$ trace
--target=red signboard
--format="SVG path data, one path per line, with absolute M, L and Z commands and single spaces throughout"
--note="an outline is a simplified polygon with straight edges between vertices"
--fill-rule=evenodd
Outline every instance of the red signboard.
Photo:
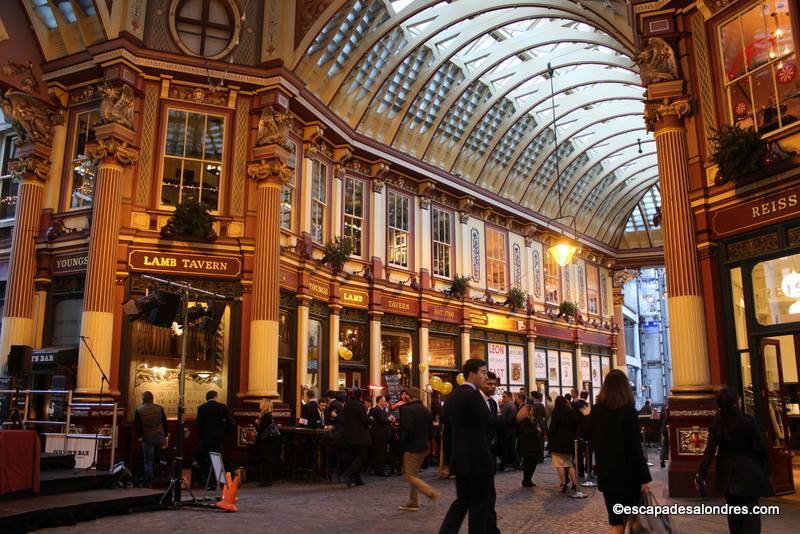
M 241 260 L 233 256 L 198 255 L 156 251 L 136 250 L 130 252 L 128 261 L 131 270 L 173 274 L 216 277 L 221 278 L 237 278 L 241 272 Z
M 756 199 L 723 208 L 713 213 L 711 222 L 714 234 L 719 237 L 735 234 L 796 217 L 800 214 L 800 193 L 797 186 L 784 191 L 760 197 Z

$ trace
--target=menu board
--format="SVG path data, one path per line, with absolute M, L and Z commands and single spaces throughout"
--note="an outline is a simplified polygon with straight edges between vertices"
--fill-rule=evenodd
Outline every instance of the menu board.
M 494 343 L 488 343 L 488 369 L 497 375 L 497 384 L 504 384 L 508 383 L 507 374 L 507 358 L 506 345 Z
M 547 372 L 546 351 L 542 350 L 536 350 L 534 359 L 535 373 L 535 379 L 547 380 Z
M 400 391 L 403 389 L 400 382 L 400 374 L 394 373 L 385 373 L 383 377 L 387 390 L 387 394 L 390 406 L 393 406 L 396 402 L 400 400 Z
M 591 381 L 590 362 L 590 358 L 587 356 L 581 356 L 581 381 Z
M 510 374 L 509 384 L 514 385 L 525 385 L 526 381 L 524 361 L 525 357 L 524 352 L 524 348 L 520 346 L 512 346 L 514 345 L 508 347 L 508 354 Z
M 591 379 L 594 387 L 599 388 L 601 384 L 601 368 L 599 358 L 596 357 L 592 359 L 591 366 Z
M 561 362 L 561 384 L 565 387 L 570 387 L 574 385 L 573 360 L 572 353 L 566 352 L 561 352 L 560 356 Z
M 560 378 L 558 357 L 558 353 L 554 351 L 548 351 L 548 377 L 549 385 L 551 389 L 555 386 L 560 386 Z

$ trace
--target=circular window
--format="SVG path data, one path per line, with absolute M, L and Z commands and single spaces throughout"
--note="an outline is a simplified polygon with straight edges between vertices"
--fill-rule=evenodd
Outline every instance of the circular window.
M 240 16 L 238 7 L 233 0 L 173 0 L 170 8 L 169 19 L 170 29 L 177 44 L 185 53 L 212 59 L 218 59 L 228 54 L 238 43 L 240 28 Z

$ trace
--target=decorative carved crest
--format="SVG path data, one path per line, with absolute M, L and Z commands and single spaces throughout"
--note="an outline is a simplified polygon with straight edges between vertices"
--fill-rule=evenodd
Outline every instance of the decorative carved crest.
M 461 224 L 466 224 L 469 219 L 470 212 L 474 205 L 474 201 L 470 198 L 463 198 L 458 200 L 459 217 Z
M 170 84 L 169 91 L 169 97 L 175 99 L 192 102 L 198 104 L 207 104 L 219 106 L 226 106 L 228 102 L 228 91 L 213 90 L 206 90 L 200 87 L 195 87 L 183 86 L 175 84 Z
M 101 123 L 105 124 L 112 123 L 117 123 L 127 127 L 133 129 L 134 107 L 135 96 L 133 90 L 130 86 L 122 84 L 118 85 L 106 84 L 99 88 L 102 98 L 100 110 Z
M 641 274 L 639 270 L 629 269 L 613 271 L 612 282 L 612 287 L 615 289 L 621 290 L 627 282 L 629 282 L 637 278 Z
M 287 146 L 288 139 L 290 115 L 283 108 L 276 106 L 268 106 L 263 109 L 259 118 L 256 142 L 256 146 L 264 146 L 272 144 L 276 144 L 283 147 Z
M 640 75 L 645 86 L 654 83 L 674 80 L 678 79 L 677 65 L 674 51 L 670 45 L 661 38 L 656 37 L 649 38 L 645 47 L 636 54 L 635 58 L 635 62 L 639 67 L 640 71 Z
M 6 65 L 0 67 L 0 75 L 7 78 L 14 76 L 21 76 L 20 85 L 23 91 L 30 92 L 38 91 L 39 85 L 35 77 L 33 70 L 33 63 L 29 60 L 27 64 L 19 64 L 14 62 L 10 62 Z
M 339 179 L 343 180 L 345 176 L 345 170 L 348 166 L 349 161 L 351 160 L 353 155 L 351 150 L 347 147 L 341 147 L 339 148 L 335 148 L 333 153 L 334 167 L 334 176 Z
M 385 162 L 380 161 L 372 164 L 370 173 L 373 178 L 373 191 L 377 193 L 382 193 L 384 184 L 389 173 L 389 164 Z
M 102 160 L 112 159 L 117 163 L 123 166 L 127 166 L 135 163 L 138 159 L 138 151 L 136 148 L 129 146 L 127 142 L 111 137 L 97 139 L 97 141 L 86 148 L 86 155 L 96 164 Z
M 49 146 L 52 144 L 53 126 L 63 124 L 63 112 L 54 112 L 39 100 L 32 96 L 16 90 L 8 90 L 0 98 L 0 106 L 6 118 L 11 124 L 17 136 L 17 144 L 38 143 Z

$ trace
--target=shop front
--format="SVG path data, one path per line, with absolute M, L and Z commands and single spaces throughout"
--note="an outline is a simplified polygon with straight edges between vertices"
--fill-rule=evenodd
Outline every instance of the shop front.
M 335 386 L 331 384 L 331 389 L 347 389 L 364 387 L 368 384 L 369 370 L 370 331 L 369 324 L 370 318 L 368 313 L 369 295 L 366 291 L 346 288 L 339 288 L 339 299 L 343 306 L 340 312 L 338 356 L 339 362 L 338 382 Z
M 228 402 L 237 376 L 241 325 L 241 305 L 238 301 L 241 294 L 241 260 L 236 256 L 197 255 L 135 249 L 129 255 L 129 275 L 126 299 L 129 314 L 123 333 L 122 369 L 126 371 L 127 387 L 123 394 L 130 408 L 138 407 L 143 391 L 152 391 L 156 403 L 163 406 L 169 419 L 177 416 L 182 336 L 187 336 L 187 358 L 185 392 L 186 417 L 193 420 L 209 389 L 217 392 L 221 402 Z M 227 297 L 225 301 L 216 300 L 201 294 L 189 294 L 189 324 L 180 324 L 180 298 L 167 285 L 144 278 L 148 274 Z M 158 306 L 144 313 L 136 313 L 154 298 Z M 129 418 L 135 412 L 130 409 Z
M 458 325 L 439 321 L 431 321 L 429 328 L 429 356 L 428 360 L 429 372 L 429 378 L 438 377 L 443 383 L 447 382 L 452 384 L 454 388 L 458 386 L 457 377 L 460 372 L 460 329 Z M 434 412 L 434 416 L 439 415 L 439 409 L 444 399 L 443 395 L 439 392 L 430 388 L 430 406 Z
M 392 401 L 399 396 L 399 390 L 415 386 L 419 387 L 419 373 L 418 366 L 419 362 L 418 343 L 418 321 L 416 312 L 411 316 L 384 313 L 381 319 L 381 343 L 380 358 L 382 385 Z
M 470 335 L 470 357 L 486 360 L 488 368 L 498 376 L 498 383 L 496 395 L 498 400 L 504 391 L 518 392 L 521 387 L 527 387 L 527 379 L 529 371 L 527 367 L 527 340 L 525 335 L 527 330 L 527 322 L 500 314 L 474 311 L 470 313 L 470 321 L 473 326 Z

